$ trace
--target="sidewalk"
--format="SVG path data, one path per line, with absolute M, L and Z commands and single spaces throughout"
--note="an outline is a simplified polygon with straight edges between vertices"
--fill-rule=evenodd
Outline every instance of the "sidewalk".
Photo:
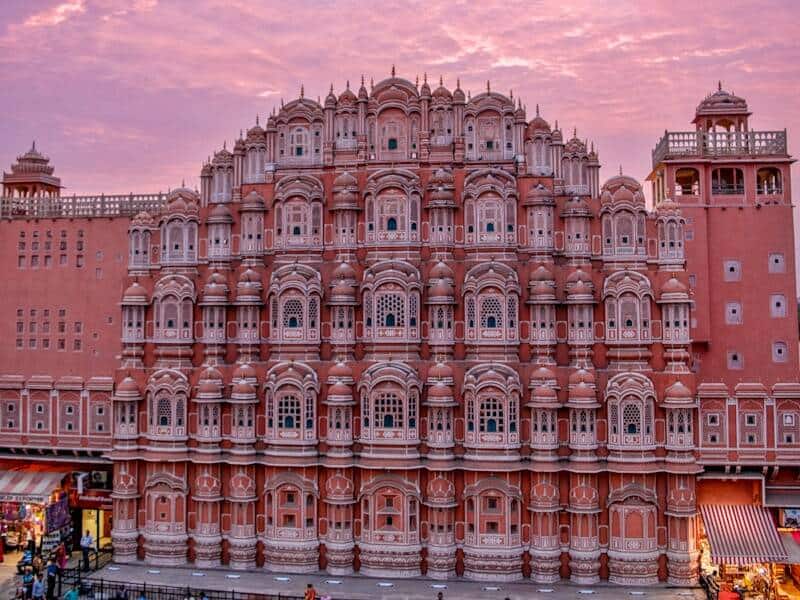
M 314 583 L 318 597 L 328 593 L 333 600 L 435 600 L 440 591 L 446 600 L 530 600 L 557 600 L 587 598 L 602 600 L 617 600 L 641 597 L 647 600 L 705 600 L 703 589 L 674 588 L 663 585 L 649 587 L 624 587 L 606 584 L 580 586 L 567 583 L 549 584 L 537 584 L 527 580 L 515 583 L 491 583 L 473 582 L 460 578 L 439 582 L 427 578 L 411 579 L 382 579 L 362 577 L 336 577 L 320 573 L 308 575 L 282 575 L 259 569 L 248 571 L 236 571 L 225 569 L 199 569 L 149 566 L 138 564 L 112 564 L 90 575 L 90 577 L 116 583 L 144 582 L 150 585 L 165 585 L 191 588 L 195 590 L 217 590 L 301 597 L 307 584 Z

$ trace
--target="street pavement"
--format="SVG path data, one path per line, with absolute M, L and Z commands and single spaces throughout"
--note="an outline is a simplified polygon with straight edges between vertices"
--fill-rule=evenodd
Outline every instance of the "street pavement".
M 301 597 L 308 583 L 314 584 L 318 598 L 327 594 L 334 600 L 435 600 L 441 591 L 445 600 L 580 600 L 634 600 L 638 598 L 645 600 L 701 600 L 705 598 L 703 590 L 696 588 L 676 588 L 663 585 L 648 587 L 625 587 L 608 584 L 576 585 L 567 583 L 549 584 L 537 584 L 527 580 L 514 583 L 481 583 L 458 578 L 440 582 L 426 578 L 410 579 L 385 579 L 361 577 L 336 577 L 321 573 L 305 575 L 272 573 L 262 569 L 247 571 L 236 571 L 225 569 L 204 569 L 156 567 L 138 564 L 112 564 L 95 573 L 93 577 L 123 584 L 143 581 L 148 584 L 187 587 L 197 590 L 234 590 L 238 592 L 295 596 Z

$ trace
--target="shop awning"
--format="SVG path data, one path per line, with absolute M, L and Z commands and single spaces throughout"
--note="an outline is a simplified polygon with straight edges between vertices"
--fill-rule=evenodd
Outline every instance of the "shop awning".
M 767 562 L 785 562 L 788 556 L 768 509 L 759 506 L 747 505 L 716 505 L 706 504 L 699 507 L 703 520 L 711 551 L 712 560 L 717 563 L 743 565 Z
M 786 561 L 787 564 L 800 564 L 800 543 L 797 542 L 800 538 L 800 534 L 790 532 L 782 531 L 780 535 L 787 553 L 788 557 Z
M 59 487 L 61 481 L 68 471 L 45 471 L 30 469 L 21 469 L 17 470 L 0 471 L 0 501 L 34 503 L 42 504 L 46 502 L 53 491 Z

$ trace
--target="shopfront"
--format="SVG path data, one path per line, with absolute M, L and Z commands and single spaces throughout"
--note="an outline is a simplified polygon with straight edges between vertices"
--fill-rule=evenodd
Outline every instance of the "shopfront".
M 96 542 L 99 549 L 111 544 L 112 512 L 113 504 L 109 490 L 100 490 L 92 489 L 78 495 L 75 504 L 78 510 L 76 514 L 80 516 L 80 527 L 79 534 L 83 535 L 88 530 Z
M 67 489 L 68 471 L 38 469 L 31 466 L 0 471 L 0 504 L 2 511 L 0 522 L 0 536 L 6 551 L 33 549 L 41 551 L 45 556 L 63 540 L 68 540 L 72 533 L 72 527 Z

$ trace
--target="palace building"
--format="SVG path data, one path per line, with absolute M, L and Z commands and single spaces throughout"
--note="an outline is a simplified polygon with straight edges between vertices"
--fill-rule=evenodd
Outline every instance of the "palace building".
M 115 561 L 295 572 L 508 580 L 690 584 L 697 581 L 700 538 L 711 533 L 704 506 L 745 506 L 774 518 L 800 503 L 800 390 L 792 209 L 786 133 L 752 130 L 746 101 L 720 88 L 700 102 L 689 132 L 666 132 L 653 151 L 650 205 L 638 180 L 620 173 L 601 183 L 599 157 L 593 146 L 536 113 L 531 120 L 520 100 L 488 88 L 479 94 L 407 81 L 392 74 L 389 79 L 314 101 L 303 93 L 214 153 L 200 171 L 200 190 L 179 187 L 166 194 L 82 197 L 63 195 L 46 158 L 33 148 L 4 177 L 2 256 L 11 281 L 1 302 L 0 460 L 22 453 L 43 462 L 89 457 L 113 468 L 113 544 Z

